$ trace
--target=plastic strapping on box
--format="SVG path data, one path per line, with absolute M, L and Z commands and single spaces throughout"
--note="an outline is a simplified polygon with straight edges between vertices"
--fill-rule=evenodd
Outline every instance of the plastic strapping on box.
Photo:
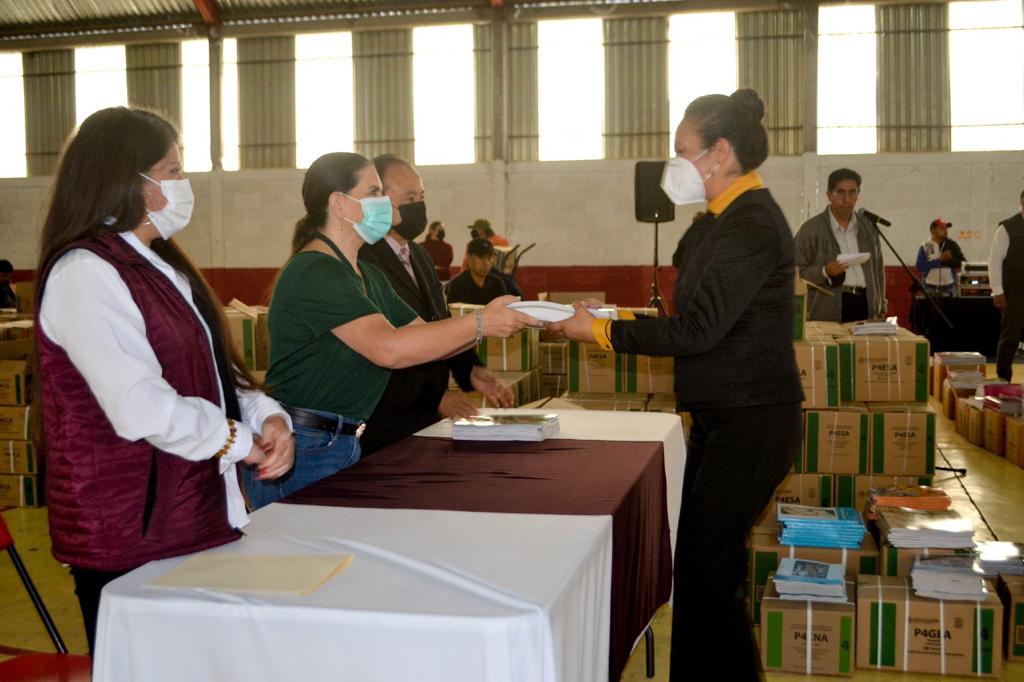
M 507 339 L 503 338 L 501 341 L 502 347 L 502 366 L 504 371 L 509 371 L 508 362 L 508 354 Z
M 904 616 L 905 614 L 904 623 L 905 624 L 904 631 L 903 670 L 907 670 L 908 666 L 909 632 L 910 608 L 909 589 L 905 580 L 904 585 Z
M 865 374 L 866 378 L 867 394 L 868 401 L 871 401 L 873 397 L 873 383 L 872 381 L 870 361 L 871 355 L 871 336 L 864 336 L 864 353 L 868 362 L 867 366 L 867 370 Z M 853 374 L 856 375 L 856 362 L 854 362 L 854 367 Z M 856 354 L 856 344 L 854 344 L 855 356 Z
M 839 411 L 837 410 L 833 413 L 834 415 L 832 429 L 832 433 L 830 439 L 830 456 L 829 454 L 830 471 L 835 471 L 834 459 L 835 441 L 835 434 L 838 428 Z
M 876 630 L 877 634 L 876 651 L 876 668 L 882 668 L 883 634 L 884 621 L 883 618 L 883 607 L 884 603 L 883 598 L 881 577 L 876 575 L 877 590 L 878 594 L 877 599 L 878 603 L 877 614 L 877 626 Z
M 907 469 L 907 462 L 909 458 L 909 451 L 905 448 L 903 452 L 903 456 L 902 465 L 903 475 L 906 475 Z M 910 434 L 911 411 L 908 407 L 906 410 L 905 434 Z M 907 441 L 905 438 L 904 442 L 906 445 Z
M 976 646 L 976 657 L 977 663 L 975 671 L 977 676 L 982 676 L 984 668 L 982 654 L 982 623 L 981 600 L 976 602 L 976 613 L 975 618 L 976 622 L 975 633 L 974 631 Z
M 817 384 L 816 379 L 817 375 L 815 369 L 816 347 L 814 343 L 811 343 L 809 347 L 811 356 L 810 370 L 811 378 L 811 392 L 813 404 L 817 404 Z
M 794 560 L 795 556 L 795 545 L 791 544 L 789 546 L 789 558 Z
M 806 653 L 805 658 L 805 675 L 811 675 L 812 671 L 812 653 L 813 631 L 813 613 L 812 602 L 809 598 L 806 602 L 806 628 L 805 649 Z
M 893 341 L 897 351 L 896 366 L 897 390 L 901 392 L 903 384 L 901 364 L 899 354 L 899 341 L 894 338 Z M 888 386 L 890 398 L 891 400 L 892 386 L 892 382 L 890 381 Z M 891 350 L 892 346 L 888 346 L 889 350 L 888 356 L 891 364 L 891 356 L 892 352 Z
M 945 632 L 944 621 L 944 599 L 939 599 L 940 616 L 939 621 L 940 656 L 940 674 L 945 675 L 946 673 L 946 649 L 944 633 Z

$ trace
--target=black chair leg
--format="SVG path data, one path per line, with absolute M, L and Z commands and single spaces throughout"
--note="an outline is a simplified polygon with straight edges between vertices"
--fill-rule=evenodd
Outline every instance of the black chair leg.
M 50 636 L 59 654 L 67 654 L 68 650 L 57 629 L 57 628 L 21 560 L 13 544 L 7 550 L 13 564 Z
M 646 674 L 647 678 L 653 678 L 655 674 L 655 662 L 654 639 L 653 631 L 650 624 L 645 631 L 644 635 L 645 639 L 646 665 Z

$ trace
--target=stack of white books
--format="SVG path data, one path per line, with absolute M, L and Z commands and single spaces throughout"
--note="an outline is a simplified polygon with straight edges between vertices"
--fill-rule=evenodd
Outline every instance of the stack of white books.
M 793 558 L 783 558 L 775 574 L 774 585 L 781 598 L 786 599 L 835 602 L 844 603 L 847 599 L 843 565 Z
M 452 440 L 487 441 L 543 441 L 559 432 L 559 423 L 557 413 L 519 411 L 493 411 L 453 421 L 452 432 Z
M 911 573 L 912 584 L 916 595 L 923 597 L 948 600 L 982 600 L 987 594 L 984 582 L 984 573 L 975 555 L 971 554 L 932 557 L 916 556 Z
M 879 526 L 891 545 L 900 548 L 945 548 L 949 549 L 974 548 L 974 525 L 954 510 L 934 511 L 896 507 L 879 507 L 877 510 Z
M 1024 575 L 1024 547 L 1021 543 L 993 541 L 983 541 L 977 543 L 978 560 L 986 577 L 993 578 L 1000 574 L 1005 575 Z
M 898 326 L 885 320 L 876 320 L 874 321 L 864 321 L 853 324 L 851 328 L 853 335 L 858 336 L 893 336 L 897 334 Z

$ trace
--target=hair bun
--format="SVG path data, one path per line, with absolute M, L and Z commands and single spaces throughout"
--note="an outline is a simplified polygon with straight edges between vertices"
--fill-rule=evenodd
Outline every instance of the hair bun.
M 764 115 L 765 109 L 763 102 L 755 90 L 747 88 L 737 90 L 729 96 L 730 98 L 742 105 L 746 111 L 752 115 L 756 121 L 761 121 Z

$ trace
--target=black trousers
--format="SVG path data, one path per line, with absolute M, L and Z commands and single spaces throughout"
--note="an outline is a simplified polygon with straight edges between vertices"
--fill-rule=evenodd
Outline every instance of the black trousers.
M 760 659 L 742 589 L 746 572 L 745 544 L 751 529 L 800 452 L 803 426 L 800 403 L 693 412 L 693 427 L 688 448 L 675 561 L 675 592 L 673 614 L 670 680 L 674 681 L 725 680 L 740 682 L 762 679 Z
M 1009 382 L 1012 378 L 1012 363 L 1021 339 L 1021 335 L 1024 330 L 1024 294 L 1008 294 L 1006 296 L 1006 305 L 1001 314 L 1001 326 L 997 349 L 996 364 L 997 376 Z
M 96 630 L 101 592 L 105 585 L 128 572 L 127 570 L 123 571 L 107 572 L 71 567 L 70 571 L 75 583 L 75 593 L 78 598 L 83 617 L 90 655 L 92 655 L 94 650 Z
M 841 295 L 842 297 L 841 312 L 841 322 L 845 323 L 864 320 L 868 319 L 868 305 L 866 292 L 858 294 L 843 291 Z

